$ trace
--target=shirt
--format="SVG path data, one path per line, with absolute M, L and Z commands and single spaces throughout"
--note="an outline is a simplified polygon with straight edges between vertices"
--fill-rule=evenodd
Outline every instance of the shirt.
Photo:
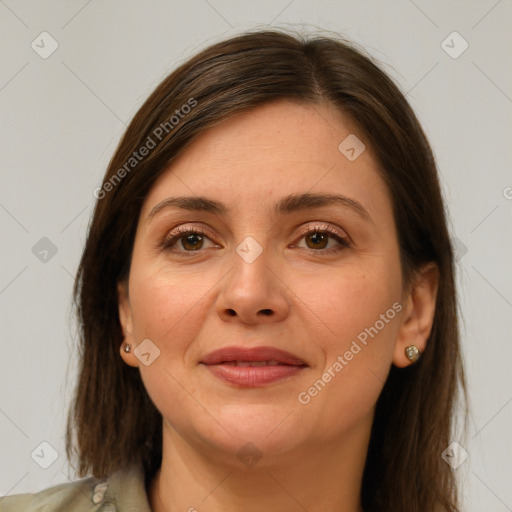
M 32 494 L 19 494 L 0 498 L 0 512 L 151 512 L 145 485 L 145 478 L 142 465 L 134 465 L 127 468 L 113 473 L 110 478 L 103 480 L 91 477 L 73 482 L 57 485 Z

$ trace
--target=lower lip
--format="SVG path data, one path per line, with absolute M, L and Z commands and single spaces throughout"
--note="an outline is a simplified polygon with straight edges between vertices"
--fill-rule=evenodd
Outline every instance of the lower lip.
M 259 387 L 286 379 L 296 375 L 306 366 L 294 366 L 288 365 L 266 366 L 255 367 L 245 366 L 237 366 L 218 364 L 213 365 L 205 365 L 217 378 L 242 387 Z

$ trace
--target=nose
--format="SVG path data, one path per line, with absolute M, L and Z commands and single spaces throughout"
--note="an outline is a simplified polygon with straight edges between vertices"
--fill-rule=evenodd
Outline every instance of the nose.
M 270 261 L 268 250 L 264 250 L 254 259 L 245 257 L 242 252 L 233 252 L 233 267 L 225 277 L 221 291 L 218 297 L 217 312 L 224 321 L 241 322 L 248 324 L 267 323 L 282 321 L 289 313 L 289 301 L 287 300 L 288 288 L 284 282 L 279 276 L 280 272 L 275 262 Z

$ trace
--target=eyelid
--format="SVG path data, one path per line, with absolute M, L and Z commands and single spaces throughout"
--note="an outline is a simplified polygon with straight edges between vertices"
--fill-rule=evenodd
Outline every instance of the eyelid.
M 312 232 L 326 232 L 330 234 L 335 235 L 345 240 L 349 240 L 348 236 L 344 230 L 338 229 L 329 224 L 321 224 L 320 221 L 312 221 L 317 223 L 313 226 L 310 225 L 304 226 L 300 232 L 301 236 L 303 236 Z
M 201 226 L 187 225 L 185 226 L 178 226 L 174 228 L 169 232 L 165 236 L 159 244 L 159 248 L 162 250 L 170 249 L 170 246 L 179 241 L 180 237 L 189 233 L 195 233 L 203 235 L 210 240 L 216 236 L 212 231 Z M 184 253 L 189 253 L 194 254 L 194 252 L 201 252 L 199 251 L 178 251 Z

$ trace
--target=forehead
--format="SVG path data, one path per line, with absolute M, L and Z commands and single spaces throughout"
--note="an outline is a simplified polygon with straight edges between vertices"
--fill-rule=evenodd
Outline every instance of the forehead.
M 142 214 L 146 216 L 154 205 L 171 195 L 198 195 L 221 199 L 234 207 L 259 208 L 286 195 L 309 192 L 316 193 L 342 193 L 348 196 L 356 196 L 371 210 L 377 201 L 388 200 L 386 187 L 380 176 L 367 141 L 362 152 L 356 159 L 349 159 L 340 148 L 348 140 L 352 144 L 365 141 L 365 137 L 356 124 L 331 104 L 300 104 L 287 101 L 277 101 L 234 116 L 205 131 L 187 148 L 157 180 L 145 201 Z M 363 148 L 362 144 L 354 148 L 359 152 Z

